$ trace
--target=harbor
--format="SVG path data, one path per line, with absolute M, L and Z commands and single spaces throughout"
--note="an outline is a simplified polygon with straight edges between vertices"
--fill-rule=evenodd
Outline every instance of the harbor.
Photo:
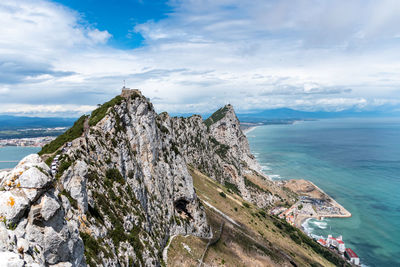
M 291 225 L 300 229 L 321 245 L 335 252 L 352 264 L 359 266 L 360 264 L 360 259 L 356 253 L 350 248 L 346 248 L 346 246 L 342 236 L 334 237 L 329 234 L 326 238 L 313 236 L 304 229 L 303 224 L 308 219 L 313 218 L 318 220 L 322 220 L 327 217 L 335 218 L 342 218 L 351 217 L 351 213 L 348 211 L 331 197 L 310 181 L 301 179 L 299 180 L 293 180 L 283 181 L 285 187 L 288 188 L 299 195 L 298 201 L 289 207 L 281 206 L 276 206 L 269 211 L 270 214 L 278 217 Z

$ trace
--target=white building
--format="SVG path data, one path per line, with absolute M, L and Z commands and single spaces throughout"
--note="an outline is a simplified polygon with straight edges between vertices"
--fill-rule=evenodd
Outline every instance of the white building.
M 328 247 L 331 246 L 337 248 L 340 253 L 344 253 L 345 251 L 345 244 L 342 239 L 342 236 L 338 236 L 337 238 L 332 237 L 332 235 L 328 235 L 328 237 L 326 241 Z
M 336 238 L 332 237 L 332 235 L 328 235 L 327 241 L 327 245 L 330 246 L 337 248 L 338 246 L 338 242 Z
M 338 245 L 337 248 L 338 249 L 340 253 L 344 253 L 345 251 L 345 246 L 344 242 L 340 239 L 337 238 Z
M 360 260 L 356 253 L 350 248 L 346 248 L 345 251 L 345 255 L 349 260 L 352 263 L 356 265 L 360 265 Z
M 322 238 L 317 241 L 317 242 L 323 246 L 326 247 L 327 246 L 327 242 L 323 239 Z
M 345 251 L 345 245 L 343 241 L 342 240 L 338 240 L 338 247 L 337 247 L 339 251 L 339 252 L 344 253 Z

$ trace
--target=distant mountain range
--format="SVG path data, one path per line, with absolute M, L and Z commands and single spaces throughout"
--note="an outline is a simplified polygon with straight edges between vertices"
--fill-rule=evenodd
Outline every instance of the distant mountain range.
M 46 128 L 63 127 L 67 127 L 72 126 L 76 119 L 77 118 L 62 118 L 50 117 L 46 118 L 42 117 L 26 117 L 6 115 L 0 115 L 0 130 L 12 130 L 32 128 Z
M 240 121 L 247 122 L 258 122 L 278 120 L 293 120 L 316 119 L 339 118 L 349 118 L 353 117 L 358 118 L 362 118 L 391 117 L 400 117 L 400 112 L 388 111 L 361 111 L 352 109 L 335 112 L 319 111 L 310 112 L 308 111 L 301 111 L 288 108 L 281 108 L 275 109 L 267 110 L 244 114 L 244 113 L 237 115 Z
M 375 111 L 363 111 L 352 109 L 335 112 L 319 111 L 304 111 L 296 110 L 288 108 L 281 108 L 277 109 L 274 109 L 250 112 L 248 113 L 237 113 L 237 116 L 241 122 L 250 122 L 279 123 L 284 123 L 289 121 L 299 120 L 316 119 L 339 118 L 350 118 L 352 117 L 365 118 L 372 117 L 370 118 L 383 117 L 400 117 L 400 111 L 387 111 L 383 110 Z M 175 116 L 181 116 L 188 117 L 193 114 L 175 114 Z M 203 118 L 207 118 L 212 114 L 201 114 Z
M 288 108 L 278 108 L 280 109 L 275 109 L 256 111 L 249 113 L 238 113 L 237 116 L 241 122 L 266 123 L 284 123 L 296 120 L 318 119 L 331 118 L 341 118 L 358 117 L 362 118 L 373 117 L 400 117 L 400 111 L 361 111 L 352 109 L 336 112 L 317 111 L 313 112 L 296 110 Z M 72 126 L 74 122 L 77 118 L 49 117 L 27 117 L 7 115 L 0 115 L 0 130 L 8 130 L 32 128 L 38 128 L 67 127 Z M 178 116 L 188 117 L 194 114 L 190 113 L 170 114 L 173 116 Z M 206 113 L 200 114 L 205 119 L 207 118 L 212 114 Z

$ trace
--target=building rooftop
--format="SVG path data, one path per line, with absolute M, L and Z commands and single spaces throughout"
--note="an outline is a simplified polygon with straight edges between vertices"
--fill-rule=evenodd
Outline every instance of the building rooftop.
M 121 97 L 129 98 L 130 97 L 133 95 L 137 95 L 142 96 L 142 94 L 140 90 L 138 89 L 132 89 L 124 87 L 121 92 Z
M 345 250 L 349 257 L 352 258 L 358 258 L 357 254 L 350 248 L 346 248 Z

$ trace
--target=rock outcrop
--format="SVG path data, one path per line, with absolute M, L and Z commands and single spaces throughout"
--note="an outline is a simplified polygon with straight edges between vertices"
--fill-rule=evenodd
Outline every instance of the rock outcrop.
M 232 106 L 228 105 L 218 111 L 205 121 L 197 115 L 186 118 L 172 118 L 166 113 L 157 114 L 152 105 L 138 90 L 124 90 L 122 94 L 93 111 L 90 117 L 82 116 L 73 127 L 42 150 L 41 156 L 31 155 L 22 160 L 12 171 L 0 173 L 1 190 L 0 195 L 0 251 L 16 266 L 120 266 L 159 266 L 162 262 L 161 253 L 171 235 L 188 234 L 206 238 L 211 236 L 204 209 L 197 198 L 187 166 L 193 166 L 262 208 L 275 200 L 271 193 L 250 186 L 245 175 L 254 174 L 267 179 L 259 171 L 259 166 L 250 152 L 246 137 L 242 132 Z M 59 154 L 57 174 L 53 175 L 44 160 L 49 163 Z
M 65 212 L 61 207 L 61 201 L 57 196 L 59 192 L 54 186 L 55 179 L 50 175 L 50 169 L 36 153 L 26 157 L 10 172 L 3 172 L 0 176 L 1 180 L 0 203 L 0 252 L 0 257 L 9 266 L 41 266 L 59 264 L 78 266 L 85 266 L 84 246 L 79 234 L 77 222 L 65 220 Z
M 160 114 L 158 120 L 159 127 L 171 141 L 176 142 L 177 148 L 183 155 L 187 163 L 211 177 L 240 195 L 245 199 L 256 204 L 260 207 L 266 207 L 279 199 L 268 191 L 261 190 L 246 178 L 247 175 L 254 175 L 267 181 L 269 178 L 262 174 L 261 169 L 255 158 L 251 153 L 247 139 L 240 128 L 240 123 L 231 105 L 227 105 L 217 111 L 204 121 L 201 116 L 195 115 L 188 118 L 183 118 L 171 117 L 166 113 Z

